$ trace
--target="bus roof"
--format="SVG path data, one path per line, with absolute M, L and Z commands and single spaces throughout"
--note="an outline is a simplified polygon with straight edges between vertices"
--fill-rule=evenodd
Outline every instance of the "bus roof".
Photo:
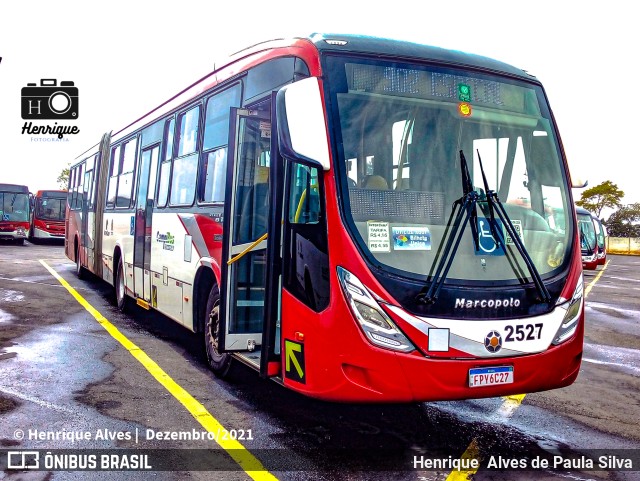
M 293 55 L 307 51 L 313 45 L 321 54 L 335 52 L 367 55 L 412 60 L 430 61 L 453 66 L 462 66 L 475 69 L 495 72 L 539 83 L 537 79 L 523 70 L 506 63 L 482 56 L 444 48 L 385 38 L 347 34 L 312 33 L 311 35 L 286 39 L 274 39 L 252 45 L 233 54 L 218 64 L 213 64 L 213 70 L 153 109 L 124 127 L 110 132 L 112 139 L 123 138 L 135 130 L 156 121 L 164 115 L 178 108 L 211 88 L 232 78 L 253 66 L 262 59 L 270 58 L 269 51 L 280 50 L 280 55 Z M 99 150 L 99 142 L 76 157 L 77 164 Z M 312 67 L 312 75 L 319 66 Z
M 28 187 L 23 185 L 9 184 L 0 183 L 0 191 L 5 192 L 20 193 L 24 193 L 28 194 L 30 192 L 29 191 Z
M 490 58 L 460 51 L 410 42 L 366 36 L 331 34 L 311 34 L 310 39 L 320 52 L 344 52 L 368 54 L 398 58 L 430 60 L 440 63 L 493 71 L 535 81 L 535 77 L 523 70 L 506 63 Z
M 64 190 L 40 190 L 36 193 L 35 197 L 39 197 L 56 198 L 66 197 L 68 195 L 68 191 Z
M 587 215 L 593 217 L 591 218 L 595 218 L 595 217 L 591 212 L 584 208 L 577 206 L 575 206 L 576 212 L 578 214 Z

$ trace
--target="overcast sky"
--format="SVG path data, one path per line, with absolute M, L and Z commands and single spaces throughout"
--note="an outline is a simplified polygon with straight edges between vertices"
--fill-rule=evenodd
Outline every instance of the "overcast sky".
M 489 56 L 527 70 L 543 82 L 556 118 L 573 177 L 588 178 L 590 187 L 609 179 L 625 192 L 624 203 L 640 202 L 640 181 L 637 176 L 638 150 L 627 145 L 629 140 L 640 136 L 640 118 L 636 90 L 640 90 L 636 75 L 640 32 L 629 2 L 568 2 L 541 0 L 535 2 L 458 0 L 454 2 L 358 2 L 349 0 L 308 2 L 283 0 L 232 2 L 183 0 L 172 2 L 138 0 L 94 2 L 29 0 L 0 6 L 0 150 L 1 182 L 27 184 L 32 191 L 57 187 L 56 178 L 64 167 L 100 140 L 102 132 L 119 129 L 204 75 L 229 54 L 263 40 L 322 32 L 362 34 L 407 40 Z M 69 142 L 34 142 L 31 135 L 22 134 L 21 88 L 45 78 L 73 81 L 79 90 L 79 118 L 65 125 L 76 125 L 81 133 L 68 136 Z

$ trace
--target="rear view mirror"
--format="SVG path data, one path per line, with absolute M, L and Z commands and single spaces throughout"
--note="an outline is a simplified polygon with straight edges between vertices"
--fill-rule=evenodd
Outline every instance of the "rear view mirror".
M 277 93 L 277 119 L 279 135 L 279 146 L 284 156 L 318 165 L 323 170 L 327 171 L 330 167 L 327 131 L 321 93 L 321 88 L 319 79 L 315 77 L 310 77 L 286 86 Z
M 579 177 L 575 178 L 572 177 L 572 188 L 585 188 L 588 184 L 588 180 L 580 178 Z

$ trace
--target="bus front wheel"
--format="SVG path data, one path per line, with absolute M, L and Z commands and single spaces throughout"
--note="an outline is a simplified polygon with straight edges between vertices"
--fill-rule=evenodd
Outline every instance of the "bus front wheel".
M 219 377 L 223 378 L 228 376 L 232 365 L 232 359 L 230 353 L 219 353 L 220 306 L 220 296 L 218 286 L 214 285 L 211 290 L 208 299 L 206 313 L 204 335 L 207 358 L 209 365 L 214 373 Z

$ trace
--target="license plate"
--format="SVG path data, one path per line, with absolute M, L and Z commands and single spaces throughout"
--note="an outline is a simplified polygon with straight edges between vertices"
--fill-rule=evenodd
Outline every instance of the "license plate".
M 498 385 L 505 384 L 510 384 L 514 382 L 514 368 L 511 366 L 500 366 L 502 367 L 474 368 L 469 370 L 469 387 L 477 387 Z

